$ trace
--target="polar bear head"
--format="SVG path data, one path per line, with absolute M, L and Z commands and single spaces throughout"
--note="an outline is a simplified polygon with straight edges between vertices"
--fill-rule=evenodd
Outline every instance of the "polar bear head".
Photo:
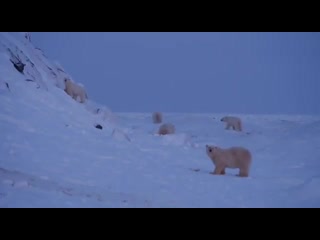
M 212 145 L 206 145 L 206 151 L 207 155 L 211 158 L 215 158 L 216 155 L 220 152 L 220 148 L 218 146 Z

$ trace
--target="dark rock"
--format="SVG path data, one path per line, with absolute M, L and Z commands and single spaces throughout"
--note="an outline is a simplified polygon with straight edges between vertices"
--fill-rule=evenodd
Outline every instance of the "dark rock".
M 37 89 L 41 88 L 40 87 L 40 85 L 33 80 L 31 79 L 25 79 L 25 81 L 30 82 L 32 82 L 36 84 L 37 85 Z
M 25 65 L 25 64 L 20 61 L 18 61 L 16 62 L 10 59 L 10 60 L 13 64 L 17 71 L 18 71 L 23 74 L 24 69 Z
M 26 32 L 25 34 L 25 38 L 31 42 L 31 36 L 30 32 Z
M 98 129 L 103 129 L 103 127 L 99 124 L 98 123 L 95 127 Z

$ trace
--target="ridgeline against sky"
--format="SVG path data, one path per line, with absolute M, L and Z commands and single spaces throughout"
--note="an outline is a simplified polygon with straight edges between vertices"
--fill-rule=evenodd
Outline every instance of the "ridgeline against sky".
M 85 85 L 90 98 L 109 107 L 116 112 L 150 112 L 154 111 L 173 112 L 208 113 L 212 112 L 262 114 L 320 114 L 320 33 L 159 33 L 79 33 L 65 32 L 57 33 L 51 32 L 31 34 L 32 41 L 36 46 L 42 48 L 48 57 L 56 60 L 73 76 L 74 80 Z

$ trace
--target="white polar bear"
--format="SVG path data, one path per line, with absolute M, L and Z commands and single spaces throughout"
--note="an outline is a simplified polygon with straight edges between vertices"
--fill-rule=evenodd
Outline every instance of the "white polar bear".
M 213 145 L 206 145 L 206 152 L 208 156 L 211 160 L 215 167 L 215 168 L 212 174 L 217 175 L 223 175 L 226 173 L 225 170 L 226 168 L 235 169 L 239 169 L 239 174 L 236 176 L 243 177 L 248 177 L 252 162 L 252 155 L 250 151 L 244 147 L 236 146 L 228 148 L 223 148 Z
M 236 131 L 242 131 L 242 123 L 240 118 L 232 116 L 226 116 L 222 118 L 221 118 L 220 122 L 221 121 L 226 123 L 226 128 L 224 129 L 229 129 L 231 128 Z
M 77 97 L 79 97 L 81 103 L 84 103 L 88 98 L 87 94 L 84 88 L 84 87 L 73 82 L 69 79 L 65 78 L 64 83 L 65 81 L 65 89 L 64 91 L 75 100 L 77 101 Z

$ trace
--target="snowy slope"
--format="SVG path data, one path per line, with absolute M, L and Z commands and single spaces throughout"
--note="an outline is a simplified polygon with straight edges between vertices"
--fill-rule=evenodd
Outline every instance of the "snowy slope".
M 184 114 L 164 113 L 164 120 L 176 125 L 177 133 L 171 136 L 158 136 L 154 134 L 158 126 L 152 123 L 151 113 L 111 113 L 106 106 L 99 114 L 94 113 L 97 108 L 103 109 L 101 105 L 91 101 L 84 105 L 72 100 L 63 90 L 63 78 L 68 75 L 62 68 L 45 57 L 42 51 L 37 49 L 20 33 L 0 33 L 0 203 L 0 207 L 320 207 L 320 116 L 284 116 L 240 115 L 244 123 L 244 133 L 227 131 L 219 120 L 225 114 Z M 225 147 L 237 145 L 249 148 L 254 156 L 250 178 L 237 178 L 237 170 L 227 169 L 226 176 L 215 176 L 208 173 L 213 170 L 213 166 L 205 152 L 205 144 L 215 144 Z M 25 74 L 18 73 L 9 59 L 13 52 L 26 64 Z M 93 126 L 98 123 L 104 127 L 101 131 Z

